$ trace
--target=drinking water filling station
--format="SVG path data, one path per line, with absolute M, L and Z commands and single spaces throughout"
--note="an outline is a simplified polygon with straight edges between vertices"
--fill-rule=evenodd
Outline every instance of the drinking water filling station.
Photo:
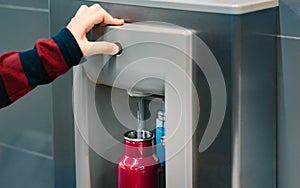
M 64 5 L 76 8 L 81 3 L 99 3 L 115 17 L 123 18 L 128 22 L 122 26 L 94 27 L 88 36 L 90 40 L 102 40 L 118 43 L 122 50 L 116 56 L 99 55 L 88 58 L 87 62 L 75 68 L 73 74 L 73 102 L 75 141 L 76 187 L 81 188 L 117 187 L 122 188 L 213 188 L 276 188 L 276 91 L 277 38 L 268 36 L 277 34 L 278 30 L 277 20 L 278 0 L 173 0 L 168 1 L 158 0 L 106 0 L 80 1 L 68 0 Z

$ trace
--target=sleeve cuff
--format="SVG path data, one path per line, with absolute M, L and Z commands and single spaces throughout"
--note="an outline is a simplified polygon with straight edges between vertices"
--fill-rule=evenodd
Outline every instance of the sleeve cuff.
M 78 65 L 80 61 L 83 56 L 83 54 L 76 40 L 72 34 L 67 28 L 63 28 L 56 36 L 52 37 L 59 47 L 68 66 L 70 68 L 73 66 Z

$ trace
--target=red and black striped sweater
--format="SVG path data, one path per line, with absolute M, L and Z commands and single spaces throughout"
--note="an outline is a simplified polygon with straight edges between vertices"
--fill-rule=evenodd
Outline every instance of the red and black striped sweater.
M 38 40 L 33 49 L 23 52 L 10 52 L 0 55 L 0 108 L 7 106 L 26 94 L 38 85 L 49 83 L 59 76 L 65 73 L 73 66 L 78 64 L 83 55 L 75 39 L 71 33 L 67 28 L 64 28 L 55 36 L 49 39 Z

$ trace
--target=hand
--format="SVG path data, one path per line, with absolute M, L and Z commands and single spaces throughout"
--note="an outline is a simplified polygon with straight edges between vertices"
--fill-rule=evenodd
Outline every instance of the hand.
M 120 25 L 124 24 L 124 19 L 118 19 L 114 18 L 108 13 L 98 4 L 95 4 L 90 7 L 83 5 L 80 7 L 75 15 L 67 26 L 67 27 L 75 38 L 82 52 L 85 57 L 97 54 L 108 54 L 113 55 L 119 52 L 119 48 L 116 44 L 108 42 L 92 42 L 88 41 L 86 37 L 86 33 L 90 31 L 96 24 L 100 24 L 104 26 L 109 24 L 112 25 Z

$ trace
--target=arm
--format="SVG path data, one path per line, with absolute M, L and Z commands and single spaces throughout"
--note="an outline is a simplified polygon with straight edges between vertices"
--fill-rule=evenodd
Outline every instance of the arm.
M 15 101 L 30 91 L 38 85 L 50 83 L 52 81 L 57 77 L 66 72 L 73 66 L 79 63 L 82 56 L 82 53 L 78 45 L 69 30 L 64 29 L 59 32 L 61 33 L 50 39 L 36 41 L 35 47 L 31 50 L 23 52 L 12 52 L 6 53 L 0 56 L 0 108 L 8 105 Z
M 0 56 L 0 108 L 7 106 L 26 94 L 38 85 L 50 83 L 59 76 L 65 73 L 73 66 L 77 65 L 82 57 L 101 53 L 110 54 L 116 54 L 118 51 L 118 46 L 112 43 L 104 42 L 89 42 L 86 37 L 86 33 L 91 30 L 95 24 L 103 24 L 122 25 L 124 21 L 112 17 L 103 9 L 98 5 L 94 5 L 90 7 L 81 6 L 70 23 L 55 36 L 49 39 L 38 40 L 33 49 L 23 52 L 9 52 Z

